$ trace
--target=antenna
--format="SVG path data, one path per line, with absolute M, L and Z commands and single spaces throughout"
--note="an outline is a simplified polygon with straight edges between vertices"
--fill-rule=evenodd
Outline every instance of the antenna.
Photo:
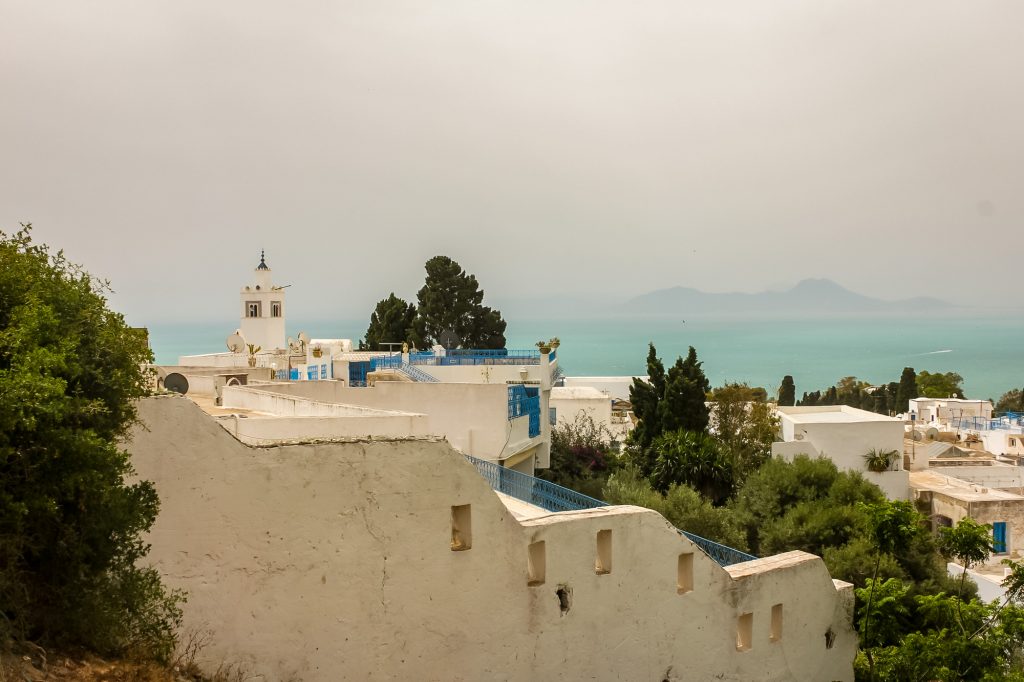
M 226 344 L 229 351 L 233 353 L 241 353 L 245 351 L 246 347 L 246 343 L 244 338 L 237 329 L 233 334 L 229 335 L 226 340 Z
M 186 394 L 189 388 L 189 382 L 185 376 L 176 372 L 168 374 L 164 379 L 164 388 L 170 391 L 184 395 Z

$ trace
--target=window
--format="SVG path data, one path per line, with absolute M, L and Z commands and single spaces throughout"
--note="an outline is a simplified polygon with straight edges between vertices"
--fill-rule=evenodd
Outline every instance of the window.
M 273 301 L 271 304 L 271 316 L 276 318 L 282 316 L 282 305 L 280 301 Z
M 1016 439 L 1014 438 L 1009 438 L 1009 444 L 1012 448 L 1012 446 L 1016 446 Z
M 544 541 L 538 541 L 530 544 L 528 548 L 528 586 L 536 586 L 543 585 L 545 581 L 546 567 L 546 547 Z
M 1008 554 L 1007 531 L 1007 526 L 1006 522 L 993 522 L 993 536 L 994 554 Z
M 782 604 L 777 604 L 772 607 L 771 613 L 770 636 L 770 642 L 776 642 L 780 641 L 782 636 L 783 616 L 783 608 Z
M 752 649 L 753 617 L 753 613 L 746 613 L 739 616 L 737 622 L 736 645 L 737 651 L 746 651 Z
M 261 316 L 261 306 L 260 302 L 256 301 L 250 301 L 246 303 L 246 317 L 252 318 L 256 318 Z
M 685 553 L 679 555 L 677 569 L 677 594 L 684 594 L 692 591 L 694 582 L 693 573 L 693 553 Z
M 549 422 L 551 426 L 555 426 L 557 419 L 557 407 L 549 407 Z M 1013 444 L 1011 438 L 1011 445 Z
M 471 511 L 471 504 L 451 506 L 451 551 L 461 551 L 470 549 L 472 544 Z
M 600 530 L 597 535 L 596 549 L 595 572 L 598 574 L 610 574 L 612 567 L 612 530 Z

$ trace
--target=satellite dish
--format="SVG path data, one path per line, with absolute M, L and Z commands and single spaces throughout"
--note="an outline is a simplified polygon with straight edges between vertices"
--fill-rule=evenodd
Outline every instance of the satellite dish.
M 288 337 L 287 343 L 289 351 L 293 353 L 302 353 L 302 346 L 301 342 L 292 337 Z
M 298 339 L 304 349 L 308 345 L 310 338 L 308 334 L 301 330 L 298 334 Z
M 237 331 L 226 338 L 226 342 L 227 348 L 234 353 L 241 353 L 245 351 L 246 345 L 244 337 Z
M 459 337 L 451 330 L 447 330 L 440 333 L 438 340 L 441 345 L 448 349 L 456 348 L 460 343 Z
M 176 372 L 168 374 L 163 381 L 165 389 L 182 395 L 186 394 L 189 388 L 189 382 L 185 376 Z

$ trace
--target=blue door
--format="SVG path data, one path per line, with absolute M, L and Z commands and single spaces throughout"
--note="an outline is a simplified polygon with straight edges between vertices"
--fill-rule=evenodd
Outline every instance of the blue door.
M 994 553 L 999 554 L 1007 554 L 1006 523 L 1004 522 L 993 522 L 993 535 Z

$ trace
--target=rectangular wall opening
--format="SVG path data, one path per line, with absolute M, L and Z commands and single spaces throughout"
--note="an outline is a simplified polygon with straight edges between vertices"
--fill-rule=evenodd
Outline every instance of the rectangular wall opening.
M 472 545 L 471 504 L 451 506 L 451 551 L 461 551 L 470 549 Z
M 678 559 L 677 574 L 677 594 L 684 594 L 692 591 L 694 582 L 693 571 L 693 553 L 685 553 L 679 555 Z
M 770 637 L 770 642 L 776 642 L 781 641 L 783 629 L 783 604 L 777 604 L 772 607 L 771 614 Z
M 753 613 L 746 613 L 739 616 L 737 620 L 736 647 L 737 651 L 746 651 L 752 649 L 753 617 Z
M 597 533 L 595 571 L 598 574 L 607 574 L 611 573 L 612 565 L 612 530 L 602 530 Z
M 530 544 L 528 548 L 528 586 L 534 586 L 543 585 L 545 581 L 546 565 L 546 552 L 545 541 L 539 541 Z

